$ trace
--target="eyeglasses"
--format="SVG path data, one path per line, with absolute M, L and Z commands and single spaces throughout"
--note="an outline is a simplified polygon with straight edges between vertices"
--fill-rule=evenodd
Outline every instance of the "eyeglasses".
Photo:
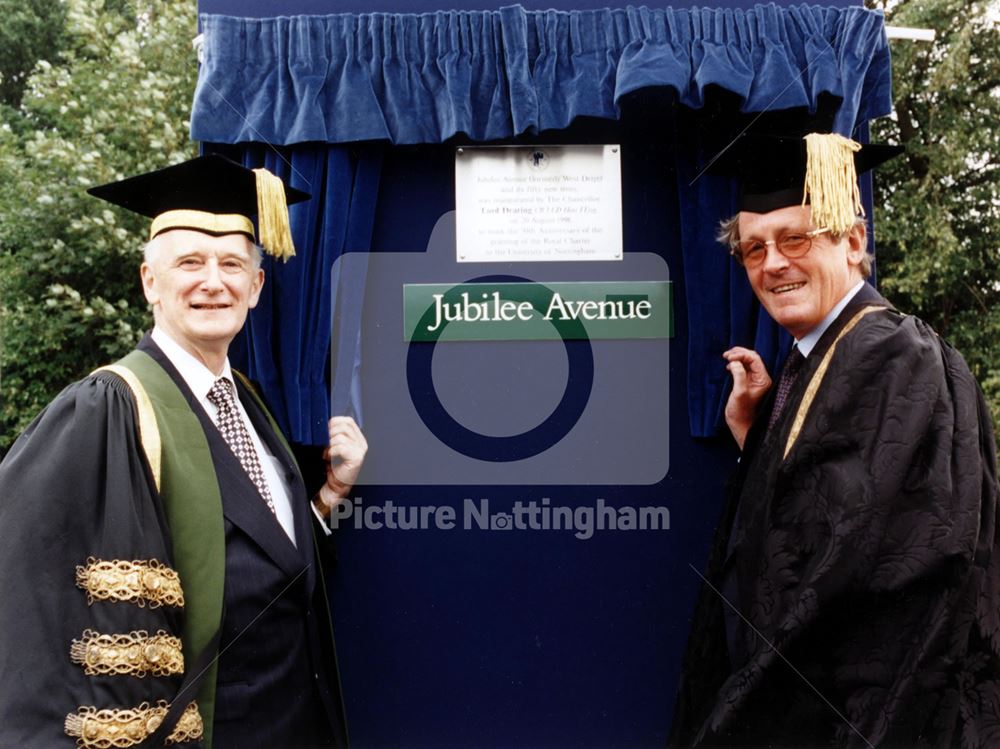
M 748 268 L 756 268 L 762 264 L 767 254 L 767 245 L 773 244 L 778 251 L 787 258 L 799 258 L 809 252 L 814 237 L 830 231 L 829 227 L 805 232 L 795 232 L 782 235 L 776 240 L 764 240 L 756 239 L 740 240 L 731 253 L 740 264 Z

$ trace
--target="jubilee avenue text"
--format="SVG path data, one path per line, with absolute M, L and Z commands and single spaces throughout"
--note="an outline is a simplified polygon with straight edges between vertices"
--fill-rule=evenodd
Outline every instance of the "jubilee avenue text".
M 435 307 L 435 318 L 433 324 L 426 327 L 429 332 L 436 332 L 444 323 L 461 322 L 495 322 L 530 321 L 537 311 L 530 301 L 517 302 L 503 299 L 499 291 L 495 291 L 491 294 L 482 293 L 482 301 L 473 301 L 468 292 L 461 293 L 461 301 L 445 302 L 443 293 L 432 294 Z M 652 306 L 649 300 L 585 300 L 577 301 L 564 299 L 559 292 L 554 292 L 543 316 L 543 320 L 645 320 L 651 318 Z

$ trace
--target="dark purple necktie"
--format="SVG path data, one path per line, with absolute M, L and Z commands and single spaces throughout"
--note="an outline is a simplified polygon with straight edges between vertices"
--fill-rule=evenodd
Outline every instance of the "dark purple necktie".
M 805 361 L 804 357 L 795 345 L 786 359 L 779 380 L 775 398 L 768 425 L 768 431 L 775 425 L 783 410 L 789 394 Z

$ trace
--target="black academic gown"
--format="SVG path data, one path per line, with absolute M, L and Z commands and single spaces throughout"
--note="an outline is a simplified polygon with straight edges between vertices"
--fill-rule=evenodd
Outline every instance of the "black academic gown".
M 867 284 L 825 333 L 808 358 L 777 424 L 768 432 L 769 400 L 750 432 L 715 541 L 691 629 L 671 734 L 671 745 L 789 746 L 996 746 L 1000 740 L 1000 552 L 997 548 L 997 487 L 994 437 L 984 399 L 961 356 L 918 319 L 898 314 Z M 884 308 L 854 320 L 860 309 L 874 305 Z
M 224 611 L 217 679 L 213 749 L 286 747 L 343 746 L 346 742 L 340 716 L 340 700 L 325 601 L 317 583 L 319 575 L 312 534 L 313 518 L 301 475 L 256 402 L 237 378 L 238 395 L 260 438 L 281 461 L 291 494 L 297 544 L 293 546 L 246 473 L 179 374 L 148 336 L 137 347 L 152 356 L 177 384 L 202 423 L 212 453 L 222 497 L 226 542 L 226 565 Z
M 91 557 L 103 559 L 152 559 L 171 565 L 170 530 L 137 441 L 131 393 L 113 376 L 99 373 L 69 387 L 29 426 L 0 467 L 0 632 L 0 746 L 57 748 L 75 745 L 63 730 L 63 719 L 81 706 L 122 707 L 173 699 L 181 676 L 88 675 L 68 658 L 71 642 L 88 629 L 103 633 L 137 631 L 181 633 L 183 610 L 168 606 L 140 606 L 98 601 L 88 605 L 85 594 L 74 584 L 75 568 Z M 153 357 L 173 379 L 203 424 L 218 478 L 225 522 L 226 575 L 214 722 L 214 748 L 342 746 L 346 741 L 331 635 L 312 537 L 309 504 L 297 469 L 251 396 L 238 384 L 240 398 L 262 440 L 282 462 L 291 490 L 298 548 L 292 545 L 210 420 L 169 362 L 147 335 L 138 347 Z

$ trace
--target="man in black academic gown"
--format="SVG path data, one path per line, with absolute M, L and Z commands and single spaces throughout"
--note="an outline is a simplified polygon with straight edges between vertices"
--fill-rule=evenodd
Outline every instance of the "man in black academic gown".
M 797 342 L 780 375 L 772 380 L 756 352 L 738 347 L 724 353 L 734 386 L 726 410 L 727 423 L 742 452 L 692 624 L 671 736 L 672 745 L 789 746 L 944 746 L 983 747 L 1000 745 L 1000 551 L 997 547 L 997 487 L 994 437 L 984 400 L 962 357 L 920 320 L 899 313 L 865 281 L 871 269 L 854 168 L 868 169 L 889 155 L 835 136 L 787 139 L 750 138 L 735 146 L 727 168 L 743 177 L 741 212 L 722 227 L 722 237 L 742 264 L 762 306 Z
M 277 426 L 251 385 L 228 365 L 227 348 L 256 303 L 264 280 L 251 216 L 259 214 L 261 246 L 286 256 L 292 250 L 286 203 L 308 198 L 263 170 L 254 172 L 214 155 L 92 190 L 93 194 L 154 219 L 140 276 L 154 315 L 154 329 L 127 358 L 66 388 L 19 437 L 0 469 L 0 746 L 42 749 L 179 745 L 220 749 L 345 746 L 347 739 L 331 627 L 314 536 L 324 542 L 324 516 L 351 490 L 366 452 L 365 439 L 352 419 L 332 418 L 326 481 L 311 503 L 297 466 Z

